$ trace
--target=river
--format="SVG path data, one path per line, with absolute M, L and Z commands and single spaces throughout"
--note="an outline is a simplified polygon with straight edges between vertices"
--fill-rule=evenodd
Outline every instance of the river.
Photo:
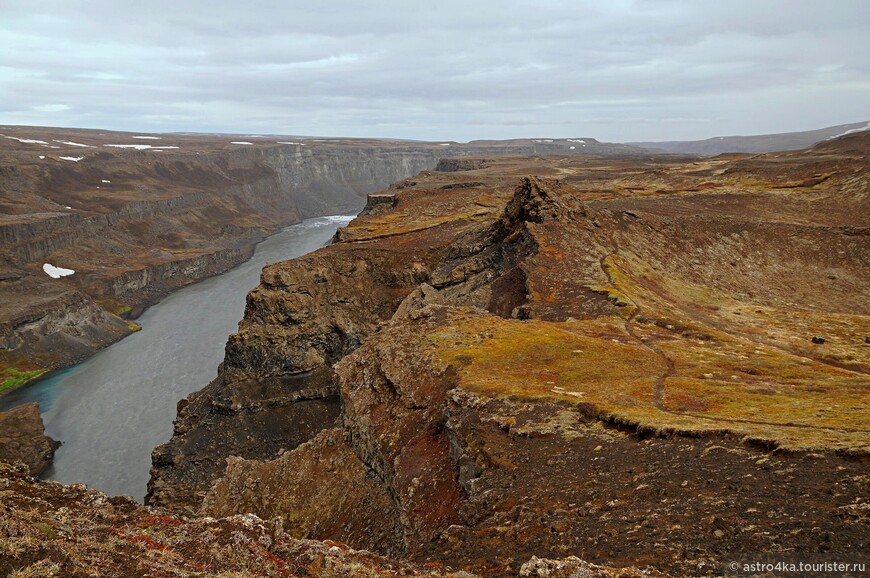
M 0 410 L 33 401 L 39 401 L 47 435 L 64 442 L 55 455 L 53 464 L 43 477 L 65 483 L 83 483 L 112 495 L 129 495 L 141 501 L 145 495 L 153 447 L 167 441 L 171 435 L 178 400 L 203 387 L 216 376 L 228 335 L 236 331 L 244 312 L 246 294 L 258 284 L 260 272 L 265 264 L 294 258 L 317 249 L 327 243 L 338 227 L 347 223 L 352 217 L 333 216 L 310 219 L 289 227 L 260 243 L 251 259 L 228 272 L 178 290 L 147 310 L 137 321 L 142 329 L 96 354 L 88 360 L 33 384 L 0 397 Z

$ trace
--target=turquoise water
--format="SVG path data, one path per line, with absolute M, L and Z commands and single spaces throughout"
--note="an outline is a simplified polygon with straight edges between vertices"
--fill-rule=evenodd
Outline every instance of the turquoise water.
M 244 312 L 246 294 L 259 283 L 260 272 L 264 264 L 301 256 L 326 244 L 339 226 L 347 223 L 352 217 L 333 216 L 311 219 L 285 229 L 259 244 L 252 259 L 224 274 L 181 289 L 150 308 L 137 320 L 142 330 L 101 351 L 86 361 L 0 398 L 0 410 L 31 401 L 39 401 L 47 435 L 64 443 L 56 453 L 53 466 L 43 476 L 64 483 L 83 483 L 112 495 L 129 495 L 139 500 L 144 497 L 149 476 L 151 450 L 171 437 L 177 401 L 202 388 L 216 376 L 228 335 L 235 332 Z

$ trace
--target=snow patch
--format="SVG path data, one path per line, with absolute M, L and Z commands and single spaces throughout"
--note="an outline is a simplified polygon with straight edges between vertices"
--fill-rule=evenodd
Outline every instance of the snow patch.
M 106 147 L 125 148 L 129 148 L 139 150 L 143 150 L 152 148 L 152 145 L 142 144 L 107 144 Z
M 39 158 L 41 160 L 45 159 L 46 157 L 42 155 L 40 155 Z
M 22 138 L 3 135 L 5 138 L 9 139 L 16 140 L 24 144 L 38 144 L 47 145 L 49 144 L 45 141 L 33 139 L 28 139 Z
M 158 140 L 162 140 L 162 137 L 152 136 L 139 135 L 137 136 L 133 136 L 130 138 L 139 139 Z
M 71 146 L 89 148 L 93 148 L 92 145 L 87 145 L 85 144 L 68 141 L 56 140 L 53 141 L 55 142 Z
M 71 210 L 73 208 L 70 206 L 65 206 L 65 209 Z
M 148 144 L 107 144 L 106 147 L 111 147 L 140 150 L 155 149 L 178 149 L 178 146 L 155 146 Z
M 585 144 L 586 141 L 582 139 L 566 139 L 567 142 L 579 143 L 580 144 Z
M 104 183 L 111 183 L 111 181 L 110 180 L 102 179 L 101 182 Z
M 244 145 L 252 145 L 253 143 L 245 141 L 233 141 L 229 144 Z
M 570 146 L 570 148 L 569 146 L 570 150 L 574 150 L 577 148 L 574 146 Z
M 450 146 L 450 143 L 440 143 L 440 146 Z
M 288 141 L 278 141 L 277 145 L 278 144 L 294 145 L 305 146 L 307 144 L 303 143 Z
M 60 158 L 60 159 L 74 162 L 78 162 L 84 159 L 86 157 L 67 157 L 63 156 L 58 158 Z
M 44 263 L 43 268 L 44 272 L 52 278 L 56 279 L 74 274 L 75 272 L 74 270 L 57 267 L 48 263 Z
M 870 122 L 868 122 L 866 126 L 852 129 L 846 131 L 837 135 L 831 136 L 826 140 L 829 140 L 850 134 L 860 132 L 867 131 L 870 127 Z

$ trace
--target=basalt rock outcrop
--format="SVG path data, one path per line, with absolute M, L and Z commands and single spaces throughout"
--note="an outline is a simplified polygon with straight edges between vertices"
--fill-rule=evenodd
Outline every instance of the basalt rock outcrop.
M 0 367 L 34 375 L 71 364 L 137 328 L 117 318 L 130 319 L 174 289 L 227 270 L 251 256 L 255 244 L 281 228 L 309 217 L 357 212 L 364 204 L 365 194 L 435 166 L 439 158 L 475 154 L 503 155 L 571 151 L 568 140 L 491 142 L 468 145 L 356 139 L 324 139 L 181 134 L 141 135 L 92 130 L 0 126 L 0 279 Z M 590 142 L 584 153 L 638 154 L 634 147 Z M 47 263 L 76 271 L 70 276 L 52 280 L 41 269 Z M 35 333 L 30 326 L 34 319 L 43 319 Z M 79 313 L 67 303 L 80 302 Z M 62 316 L 65 323 L 52 322 Z
M 340 542 L 297 539 L 280 519 L 264 520 L 251 514 L 212 518 L 184 518 L 158 508 L 144 507 L 124 497 L 112 498 L 83 486 L 41 482 L 27 476 L 24 470 L 0 463 L 0 574 L 11 576 L 43 576 L 129 578 L 148 576 L 284 577 L 303 576 L 314 578 L 477 578 L 466 571 L 453 571 L 437 562 L 419 565 L 352 549 Z M 583 576 L 594 578 L 667 578 L 658 572 L 598 566 L 570 557 L 563 560 L 530 558 L 515 575 L 521 578 Z
M 30 403 L 18 406 L 5 412 L 0 412 L 0 462 L 5 462 L 9 464 L 24 464 L 31 476 L 38 476 L 49 466 L 54 454 L 60 443 L 45 435 L 44 426 L 40 416 L 38 403 Z
M 869 544 L 865 501 L 870 429 L 870 358 L 864 340 L 870 329 L 868 136 L 858 133 L 803 151 L 749 157 L 616 159 L 604 158 L 496 159 L 468 172 L 426 172 L 390 189 L 392 200 L 342 228 L 332 245 L 300 259 L 269 266 L 248 300 L 245 319 L 230 340 L 217 380 L 182 403 L 171 442 L 155 450 L 149 501 L 181 512 L 220 516 L 248 512 L 289 521 L 302 538 L 346 540 L 352 546 L 419 561 L 436 561 L 489 576 L 558 572 L 581 562 L 528 561 L 535 557 L 653 568 L 679 575 L 715 575 L 726 557 L 757 551 L 864 552 Z M 331 407 L 321 419 L 306 404 Z M 816 333 L 827 337 L 821 346 L 809 340 Z

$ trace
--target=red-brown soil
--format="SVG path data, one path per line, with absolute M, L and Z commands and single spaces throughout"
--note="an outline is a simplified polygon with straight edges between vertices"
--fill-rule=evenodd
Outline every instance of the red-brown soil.
M 172 441 L 155 450 L 150 502 L 190 513 L 223 515 L 249 511 L 290 520 L 307 538 L 328 538 L 421 561 L 435 560 L 490 576 L 511 576 L 533 555 L 562 558 L 570 555 L 615 566 L 644 566 L 678 575 L 717 575 L 725 557 L 761 551 L 866 552 L 870 544 L 866 502 L 870 398 L 870 277 L 870 135 L 854 134 L 802 151 L 755 156 L 731 155 L 702 160 L 671 157 L 562 157 L 494 159 L 422 173 L 372 198 L 363 214 L 336 235 L 336 243 L 301 259 L 266 267 L 261 286 L 249 294 L 245 320 L 229 341 L 218 379 L 182 404 Z M 342 413 L 317 423 L 309 409 L 333 403 Z M 386 500 L 388 506 L 343 508 L 339 505 Z M 296 411 L 302 428 L 275 418 Z M 313 515 L 309 503 L 335 505 Z

